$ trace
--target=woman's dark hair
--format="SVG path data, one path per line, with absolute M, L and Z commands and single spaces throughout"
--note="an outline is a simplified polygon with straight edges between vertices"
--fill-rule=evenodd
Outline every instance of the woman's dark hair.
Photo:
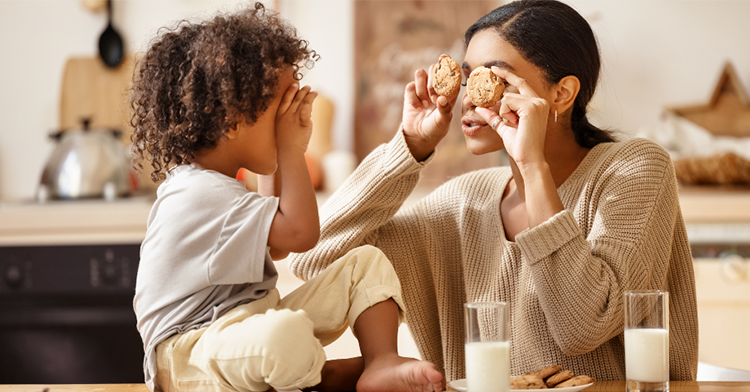
M 254 124 L 275 96 L 280 74 L 291 67 L 297 80 L 301 79 L 300 65 L 311 68 L 319 56 L 308 47 L 308 42 L 298 37 L 295 29 L 282 20 L 276 12 L 266 10 L 262 3 L 255 3 L 240 12 L 218 16 L 202 23 L 179 22 L 175 28 L 162 28 L 145 54 L 136 64 L 130 104 L 133 111 L 131 122 L 134 132 L 131 138 L 135 167 L 142 169 L 141 160 L 149 159 L 154 170 L 151 177 L 154 182 L 164 179 L 166 170 L 171 166 L 190 162 L 198 150 L 213 148 L 227 130 L 242 122 Z
M 503 39 L 513 45 L 524 58 L 543 71 L 549 83 L 558 83 L 564 76 L 575 75 L 580 81 L 580 90 L 575 100 L 571 115 L 571 122 L 576 141 L 579 145 L 589 148 L 601 143 L 615 141 L 611 134 L 592 125 L 587 118 L 587 106 L 594 94 L 599 77 L 600 67 L 600 56 L 595 36 L 586 20 L 571 7 L 556 0 L 518 0 L 499 7 L 484 16 L 467 29 L 464 39 L 465 49 L 476 33 L 491 28 Z

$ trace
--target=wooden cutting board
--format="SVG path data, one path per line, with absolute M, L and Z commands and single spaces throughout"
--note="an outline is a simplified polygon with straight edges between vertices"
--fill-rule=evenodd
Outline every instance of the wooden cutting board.
M 64 70 L 61 89 L 59 129 L 63 130 L 81 127 L 83 119 L 90 119 L 89 128 L 117 129 L 123 132 L 120 139 L 125 146 L 129 146 L 132 129 L 130 122 L 129 90 L 132 85 L 133 70 L 135 63 L 133 55 L 126 55 L 119 67 L 113 69 L 106 67 L 99 57 L 73 57 L 67 60 Z M 144 169 L 139 175 L 138 189 L 145 192 L 154 192 L 157 185 L 150 180 L 150 167 L 148 163 L 144 163 Z
M 74 57 L 67 60 L 64 70 L 61 91 L 59 127 L 64 130 L 75 127 L 80 127 L 84 118 L 89 118 L 92 129 L 98 127 L 122 130 L 125 134 L 124 140 L 129 140 L 131 128 L 129 124 L 129 89 L 132 84 L 133 62 L 132 56 L 126 56 L 120 66 L 114 69 L 106 67 L 99 57 Z

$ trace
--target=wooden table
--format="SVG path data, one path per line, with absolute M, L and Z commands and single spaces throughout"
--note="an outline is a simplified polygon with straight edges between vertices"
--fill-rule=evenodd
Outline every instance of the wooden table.
M 79 385 L 67 384 L 65 385 L 0 385 L 0 392 L 46 392 L 79 392 L 150 392 L 144 384 L 95 384 Z M 700 382 L 674 381 L 670 383 L 670 392 L 731 392 L 750 391 L 750 382 Z M 583 390 L 586 392 L 621 392 L 625 391 L 625 381 L 596 381 L 594 385 Z

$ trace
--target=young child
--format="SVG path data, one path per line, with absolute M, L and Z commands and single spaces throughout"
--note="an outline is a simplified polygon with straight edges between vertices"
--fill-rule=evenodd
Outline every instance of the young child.
M 146 383 L 151 390 L 176 391 L 236 390 L 241 391 L 290 390 L 294 389 L 380 391 L 443 391 L 442 373 L 431 363 L 397 355 L 397 330 L 403 308 L 398 280 L 389 261 L 374 246 L 355 249 L 283 299 L 275 288 L 277 273 L 271 258 L 308 250 L 317 242 L 320 230 L 315 196 L 303 157 L 312 132 L 311 107 L 317 94 L 308 87 L 299 88 L 300 66 L 311 67 L 317 56 L 286 22 L 258 3 L 244 11 L 196 24 L 183 23 L 173 30 L 162 30 L 138 64 L 133 87 L 133 150 L 136 161 L 150 159 L 154 180 L 166 179 L 158 190 L 141 250 L 134 306 L 145 350 L 144 370 Z M 322 346 L 338 338 L 349 325 L 359 340 L 362 357 L 327 361 Z M 234 177 L 241 167 L 262 175 L 258 193 L 250 192 Z

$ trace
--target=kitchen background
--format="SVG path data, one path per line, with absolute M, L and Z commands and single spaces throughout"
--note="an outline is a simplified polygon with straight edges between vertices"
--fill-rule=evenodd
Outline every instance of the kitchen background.
M 632 134 L 642 127 L 657 123 L 665 106 L 698 103 L 708 100 L 726 60 L 733 62 L 744 87 L 750 86 L 750 23 L 750 1 L 695 0 L 633 1 L 616 0 L 604 1 L 567 0 L 589 20 L 598 38 L 604 60 L 600 89 L 592 104 L 592 114 L 598 124 Z M 79 0 L 0 0 L 0 201 L 13 201 L 33 198 L 46 159 L 54 146 L 46 135 L 58 127 L 60 91 L 64 65 L 69 56 L 96 56 L 98 38 L 106 26 L 106 13 L 88 11 Z M 354 0 L 278 0 L 268 2 L 270 6 L 276 6 L 323 57 L 303 80 L 330 98 L 335 107 L 332 131 L 334 147 L 353 151 L 354 97 Z M 235 9 L 245 2 L 237 0 L 113 0 L 113 24 L 122 36 L 128 53 L 141 52 L 158 28 L 184 18 L 200 18 L 218 11 Z
M 44 208 L 33 203 L 43 168 L 56 143 L 47 136 L 61 127 L 61 90 L 66 62 L 73 57 L 96 59 L 98 39 L 108 22 L 105 10 L 90 10 L 99 0 L 0 0 L 0 273 L 0 347 L 14 347 L 29 353 L 29 370 L 41 363 L 48 364 L 51 377 L 77 373 L 64 367 L 67 358 L 78 358 L 104 345 L 79 336 L 81 328 L 93 328 L 106 317 L 122 329 L 123 342 L 131 338 L 128 347 L 138 346 L 130 304 L 138 245 L 142 239 L 151 199 L 137 198 L 110 203 L 92 201 L 48 203 Z M 604 61 L 600 87 L 589 109 L 595 124 L 631 135 L 664 128 L 664 108 L 708 103 L 728 62 L 734 66 L 734 88 L 750 89 L 750 1 L 697 0 L 689 1 L 564 0 L 588 19 L 598 38 Z M 395 128 L 373 138 L 364 134 L 361 88 L 363 66 L 374 53 L 387 69 L 396 63 L 411 73 L 411 65 L 446 50 L 460 59 L 462 54 L 453 37 L 443 36 L 424 40 L 424 46 L 389 52 L 393 48 L 407 48 L 408 39 L 388 44 L 388 28 L 377 29 L 380 20 L 395 22 L 402 13 L 412 13 L 411 24 L 399 27 L 431 26 L 421 15 L 451 15 L 451 7 L 466 13 L 501 4 L 495 1 L 472 4 L 443 1 L 404 1 L 401 7 L 385 7 L 354 0 L 265 0 L 266 5 L 279 10 L 322 57 L 303 80 L 330 100 L 333 115 L 330 127 L 332 149 L 360 155 L 378 139 L 388 140 Z M 750 195 L 746 187 L 719 192 L 707 188 L 682 189 L 680 200 L 694 251 L 701 320 L 701 362 L 750 370 L 750 340 L 745 329 L 750 320 Z M 247 2 L 238 0 L 113 0 L 113 25 L 122 36 L 127 54 L 141 53 L 159 28 L 183 19 L 201 19 L 220 11 L 233 11 Z M 398 105 L 404 87 L 399 78 L 384 72 L 373 95 L 386 114 Z M 23 301 L 62 293 L 83 300 L 65 305 L 41 301 L 32 313 Z M 327 350 L 333 358 L 357 354 L 350 335 Z M 465 153 L 459 132 L 453 132 L 454 144 L 441 144 L 446 157 Z M 300 283 L 281 265 L 280 291 L 287 292 Z M 25 323 L 44 319 L 48 328 L 42 335 L 29 334 Z M 108 354 L 104 353 L 79 363 L 78 374 L 90 375 L 89 366 Z M 402 327 L 403 352 L 407 355 L 419 355 Z M 456 173 L 434 170 L 430 174 L 437 183 Z M 0 369 L 19 361 L 16 357 L 0 355 Z M 96 302 L 103 292 L 113 298 L 111 306 Z M 101 377 L 82 382 L 112 381 L 102 366 Z M 54 345 L 66 339 L 79 339 L 73 347 Z M 14 371 L 0 372 L 0 384 L 5 383 Z M 383 35 L 367 40 L 361 38 L 372 31 Z M 30 275 L 46 271 L 48 280 Z M 63 339 L 58 336 L 65 327 L 70 329 Z M 421 189 L 407 204 L 426 192 Z M 81 310 L 91 311 L 91 317 L 83 317 Z M 138 362 L 132 372 L 140 374 Z M 23 317 L 14 320 L 20 308 Z

